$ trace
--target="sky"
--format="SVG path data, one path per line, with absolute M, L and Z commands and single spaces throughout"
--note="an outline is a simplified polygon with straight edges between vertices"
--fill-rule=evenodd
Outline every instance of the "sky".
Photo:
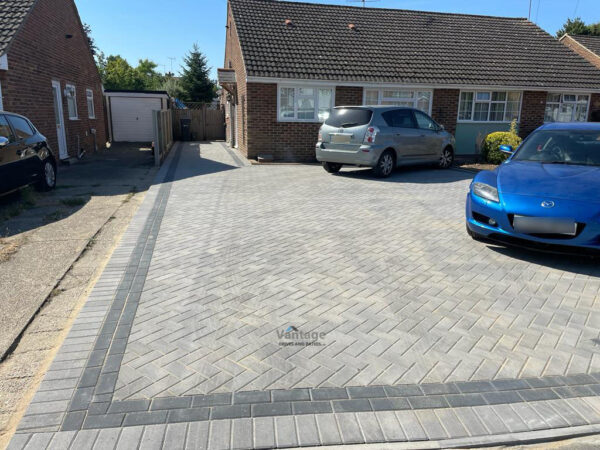
M 216 79 L 216 69 L 223 66 L 227 0 L 75 0 L 83 22 L 91 26 L 93 36 L 99 49 L 107 55 L 118 54 L 125 58 L 134 66 L 139 59 L 147 58 L 157 62 L 159 72 L 171 71 L 179 73 L 185 55 L 196 42 L 207 58 L 212 69 L 212 76 Z M 431 11 L 519 17 L 528 17 L 530 0 L 376 0 L 368 3 L 368 7 L 376 7 Z M 568 18 L 579 16 L 587 23 L 600 22 L 599 0 L 531 0 L 531 20 L 553 35 Z M 361 5 L 353 0 L 303 0 L 314 3 Z

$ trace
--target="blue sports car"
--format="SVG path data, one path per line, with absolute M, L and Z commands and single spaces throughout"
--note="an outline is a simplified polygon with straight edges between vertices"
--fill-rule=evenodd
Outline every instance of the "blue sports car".
M 507 244 L 552 251 L 562 251 L 581 254 L 597 254 L 600 249 L 600 123 L 555 123 L 542 126 L 525 139 L 515 152 L 510 146 L 502 146 L 501 150 L 512 155 L 494 171 L 482 171 L 473 179 L 467 199 L 466 209 L 467 231 L 475 240 L 488 239 Z

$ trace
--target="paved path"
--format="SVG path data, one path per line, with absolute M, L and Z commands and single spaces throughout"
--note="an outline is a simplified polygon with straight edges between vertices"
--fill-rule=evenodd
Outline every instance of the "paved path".
M 366 170 L 346 170 L 339 176 L 330 176 L 317 166 L 251 166 L 221 143 L 183 144 L 173 152 L 141 207 L 56 358 L 12 441 L 12 447 L 130 448 L 141 442 L 143 448 L 261 448 L 406 441 L 431 441 L 426 445 L 464 446 L 600 432 L 600 361 L 597 355 L 600 326 L 600 269 L 593 263 L 488 246 L 469 239 L 464 231 L 463 204 L 470 176 L 463 171 L 402 170 L 386 181 L 372 179 Z

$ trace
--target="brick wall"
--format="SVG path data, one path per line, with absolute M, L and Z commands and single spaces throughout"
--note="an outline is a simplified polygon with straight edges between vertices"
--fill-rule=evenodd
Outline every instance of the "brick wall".
M 337 86 L 335 94 L 335 106 L 353 106 L 362 105 L 363 101 L 363 87 L 359 87 Z
M 591 122 L 600 122 L 600 93 L 595 93 L 591 95 L 590 104 L 590 108 L 588 120 Z
M 254 159 L 260 154 L 272 155 L 275 160 L 309 162 L 315 159 L 315 147 L 320 123 L 282 122 L 277 122 L 277 84 L 247 83 L 247 115 L 248 157 Z
M 248 157 L 254 159 L 260 154 L 272 155 L 275 160 L 288 161 L 311 162 L 315 160 L 315 147 L 320 123 L 291 122 L 277 122 L 277 84 L 253 83 L 247 83 L 247 132 L 248 138 L 247 153 Z M 336 106 L 362 104 L 363 88 L 340 86 L 336 87 L 335 100 Z
M 460 91 L 457 89 L 435 89 L 433 93 L 432 106 L 432 118 L 439 123 L 444 126 L 446 130 L 452 134 L 455 134 L 457 120 L 459 100 L 459 95 Z
M 236 27 L 232 14 L 230 6 L 228 6 L 227 24 L 226 33 L 226 46 L 225 51 L 224 68 L 231 68 L 235 70 L 237 86 L 237 95 L 232 99 L 230 108 L 235 108 L 235 114 L 238 140 L 237 145 L 239 150 L 248 157 L 248 147 L 247 122 L 247 98 L 246 73 Z M 226 141 L 231 144 L 231 136 L 232 130 L 231 115 L 226 118 Z M 226 103 L 226 99 L 230 94 L 224 90 L 221 100 L 222 105 Z
M 565 35 L 560 41 L 560 42 L 574 51 L 594 65 L 600 69 L 600 57 L 585 47 L 569 36 Z
M 93 137 L 90 132 L 91 127 L 96 129 L 96 140 L 98 147 L 104 146 L 106 142 L 106 131 L 100 78 L 88 46 L 75 5 L 72 0 L 39 0 L 14 39 L 7 52 L 9 71 L 0 71 L 0 81 L 2 92 L 4 110 L 27 116 L 48 139 L 55 154 L 58 158 L 58 145 L 51 80 L 58 80 L 61 84 L 61 95 L 67 83 L 75 85 L 79 120 L 69 120 L 66 99 L 63 94 L 63 109 L 67 147 L 70 156 L 77 156 L 77 143 L 87 151 L 93 151 Z M 93 89 L 94 95 L 95 119 L 89 119 L 86 98 L 86 89 Z M 67 34 L 73 35 L 70 39 L 65 38 Z
M 547 96 L 547 92 L 531 91 L 524 91 L 523 95 L 519 129 L 519 135 L 523 138 L 527 137 L 529 134 L 544 123 L 545 108 Z

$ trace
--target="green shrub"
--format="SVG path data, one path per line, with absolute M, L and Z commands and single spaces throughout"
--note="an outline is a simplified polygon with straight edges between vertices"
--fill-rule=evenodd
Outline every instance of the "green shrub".
M 491 164 L 500 164 L 506 160 L 508 156 L 507 154 L 503 153 L 499 150 L 500 145 L 509 145 L 516 149 L 523 140 L 516 134 L 516 125 L 513 121 L 510 131 L 506 132 L 494 132 L 486 136 L 482 148 L 482 156 L 484 161 Z

